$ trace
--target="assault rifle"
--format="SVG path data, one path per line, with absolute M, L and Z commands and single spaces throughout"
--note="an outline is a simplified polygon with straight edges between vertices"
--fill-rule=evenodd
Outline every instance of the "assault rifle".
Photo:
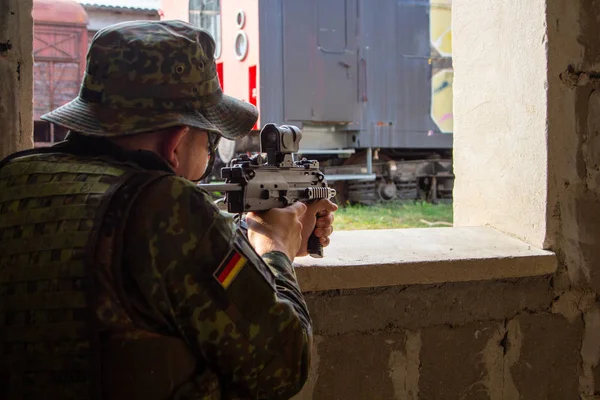
M 260 132 L 260 153 L 251 157 L 245 153 L 232 160 L 228 166 L 221 169 L 221 177 L 226 180 L 224 184 L 204 184 L 198 185 L 210 192 L 224 192 L 228 212 L 241 214 L 245 212 L 268 210 L 274 208 L 282 208 L 299 201 L 307 202 L 319 199 L 331 198 L 335 196 L 335 190 L 328 187 L 324 174 L 320 171 L 318 161 L 304 158 L 298 161 L 294 160 L 294 153 L 299 152 L 299 143 L 302 137 L 302 133 L 299 128 L 289 125 L 278 126 L 274 124 L 266 124 Z M 323 254 L 323 249 L 318 238 L 312 233 L 308 241 L 308 252 L 312 257 L 321 258 Z M 266 159 L 262 158 L 261 153 L 266 153 Z

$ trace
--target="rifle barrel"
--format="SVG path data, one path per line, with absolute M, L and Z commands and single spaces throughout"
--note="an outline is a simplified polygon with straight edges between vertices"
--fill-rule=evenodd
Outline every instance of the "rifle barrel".
M 226 183 L 222 184 L 200 184 L 197 186 L 209 192 L 230 192 L 241 191 L 242 189 L 241 185 L 236 183 Z

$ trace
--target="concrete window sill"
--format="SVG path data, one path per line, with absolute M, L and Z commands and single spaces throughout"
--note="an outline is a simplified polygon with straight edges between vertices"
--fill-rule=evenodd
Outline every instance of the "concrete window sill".
M 303 291 L 315 291 L 403 285 L 488 280 L 536 276 L 555 273 L 557 263 L 554 253 L 534 248 L 526 243 L 488 227 L 455 227 L 443 228 L 376 230 L 333 232 L 330 246 L 325 249 L 325 257 L 319 260 L 311 257 L 296 258 L 295 263 L 298 280 Z

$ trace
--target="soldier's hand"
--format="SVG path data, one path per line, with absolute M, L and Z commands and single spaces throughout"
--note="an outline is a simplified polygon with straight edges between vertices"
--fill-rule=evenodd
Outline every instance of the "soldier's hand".
M 328 246 L 330 242 L 329 236 L 332 234 L 333 230 L 334 212 L 339 208 L 336 204 L 327 199 L 322 199 L 307 204 L 307 209 L 301 220 L 303 226 L 302 237 L 302 244 L 297 254 L 296 255 L 300 257 L 308 255 L 307 245 L 309 238 L 312 232 L 318 237 L 321 244 L 324 247 Z
M 285 208 L 276 208 L 268 211 L 256 213 L 248 213 L 246 217 L 246 222 L 248 226 L 248 238 L 250 242 L 260 256 L 271 251 L 280 251 L 287 255 L 290 260 L 293 261 L 303 242 L 302 237 L 303 226 L 301 221 L 307 210 L 307 206 L 299 201 L 290 206 Z

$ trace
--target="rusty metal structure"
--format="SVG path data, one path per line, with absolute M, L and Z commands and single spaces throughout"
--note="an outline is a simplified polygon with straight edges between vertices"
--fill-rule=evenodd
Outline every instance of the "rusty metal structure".
M 32 15 L 34 22 L 34 42 L 33 47 L 34 69 L 34 142 L 36 147 L 43 147 L 62 140 L 67 132 L 61 128 L 40 120 L 41 115 L 55 108 L 63 105 L 77 96 L 82 78 L 85 70 L 85 59 L 88 45 L 87 34 L 88 16 L 83 6 L 73 0 L 34 0 Z

